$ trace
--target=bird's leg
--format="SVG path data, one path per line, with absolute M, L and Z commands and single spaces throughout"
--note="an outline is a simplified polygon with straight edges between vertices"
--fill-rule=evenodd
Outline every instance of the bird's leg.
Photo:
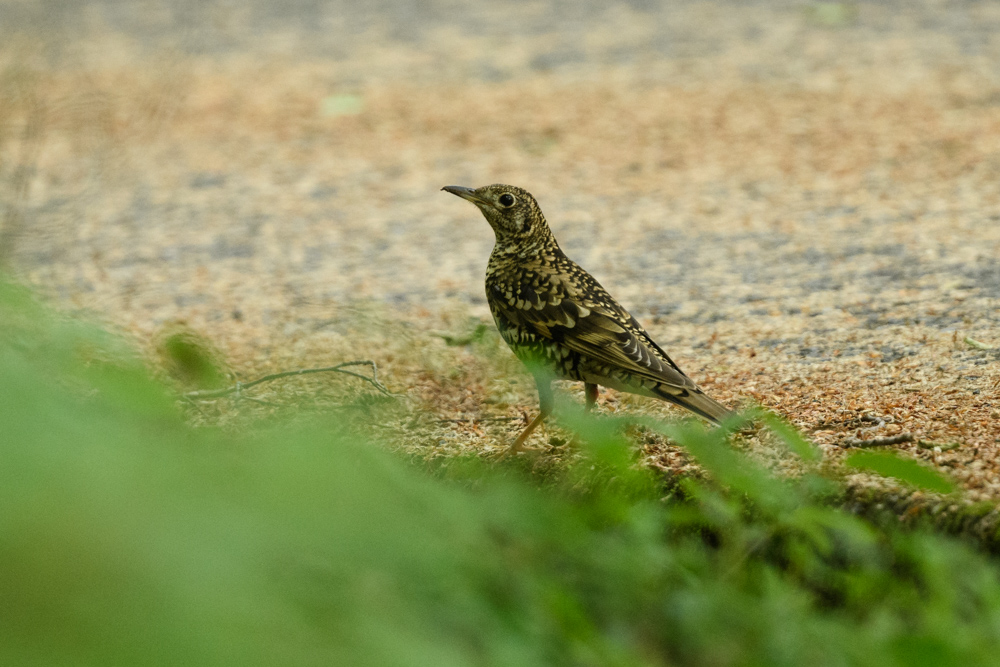
M 552 390 L 550 377 L 535 376 L 536 384 L 539 396 L 540 413 L 533 419 L 516 439 L 506 453 L 507 455 L 515 453 L 521 450 L 525 441 L 531 434 L 545 419 L 553 410 L 554 399 Z
M 599 395 L 599 386 L 596 384 L 587 382 L 585 385 L 585 392 L 586 400 L 585 411 L 590 412 L 593 408 Z
M 595 383 L 585 382 L 585 413 L 590 414 L 593 410 L 599 394 L 599 385 Z M 581 443 L 580 439 L 581 433 L 577 432 L 571 436 L 570 444 L 575 447 L 579 447 Z
M 525 441 L 543 420 L 547 417 L 547 413 L 541 411 L 528 425 L 515 440 L 508 450 L 507 454 L 513 454 L 522 450 Z

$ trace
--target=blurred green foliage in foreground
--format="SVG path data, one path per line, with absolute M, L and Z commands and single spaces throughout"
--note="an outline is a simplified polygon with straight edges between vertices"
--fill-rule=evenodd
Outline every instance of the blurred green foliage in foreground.
M 727 445 L 724 436 L 694 424 L 646 426 L 666 430 L 708 469 L 714 482 L 672 484 L 637 466 L 613 421 L 582 424 L 587 460 L 540 484 L 517 466 L 456 459 L 427 471 L 398 459 L 371 443 L 354 441 L 339 423 L 281 424 L 241 436 L 185 425 L 168 390 L 153 381 L 130 350 L 98 330 L 43 312 L 21 289 L 0 285 L 0 665 L 36 665 L 456 665 L 994 665 L 1000 644 L 1000 586 L 995 562 L 957 541 L 935 535 L 878 528 L 822 504 L 834 484 L 811 472 L 792 482 L 775 479 Z M 815 458 L 809 444 L 785 425 L 772 423 L 795 456 Z

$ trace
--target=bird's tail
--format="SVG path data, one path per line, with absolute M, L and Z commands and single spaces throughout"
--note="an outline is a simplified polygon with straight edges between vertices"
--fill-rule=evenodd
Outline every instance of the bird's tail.
M 718 425 L 724 419 L 734 414 L 732 410 L 708 396 L 699 389 L 688 390 L 684 396 L 653 388 L 653 393 L 659 397 L 686 409 Z

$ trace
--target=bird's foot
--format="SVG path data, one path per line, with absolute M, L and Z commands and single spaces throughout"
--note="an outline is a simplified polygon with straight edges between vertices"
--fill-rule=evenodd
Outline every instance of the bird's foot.
M 522 445 L 517 447 L 511 445 L 500 454 L 499 460 L 503 460 L 508 458 L 515 457 L 519 454 L 523 454 L 532 457 L 540 455 L 545 449 L 541 447 L 526 446 Z

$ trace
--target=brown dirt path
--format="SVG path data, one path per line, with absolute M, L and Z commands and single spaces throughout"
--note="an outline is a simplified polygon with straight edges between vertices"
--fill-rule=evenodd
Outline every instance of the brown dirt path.
M 725 402 L 758 401 L 787 415 L 836 458 L 845 439 L 912 434 L 915 441 L 896 447 L 944 468 L 980 500 L 1000 497 L 1000 30 L 1000 13 L 987 2 L 944 11 L 922 4 L 901 12 L 875 5 L 846 5 L 829 15 L 775 2 L 747 10 L 714 3 L 681 3 L 671 9 L 591 8 L 567 26 L 551 20 L 546 8 L 532 10 L 537 31 L 474 30 L 466 13 L 434 25 L 424 16 L 411 39 L 391 30 L 407 21 L 388 8 L 343 20 L 369 21 L 366 34 L 322 15 L 323 32 L 279 21 L 268 31 L 255 11 L 223 21 L 218 51 L 187 45 L 213 42 L 203 26 L 185 33 L 165 18 L 159 27 L 111 20 L 95 8 L 83 36 L 53 57 L 24 35 L 59 35 L 58 28 L 30 25 L 3 52 L 6 91 L 0 169 L 8 220 L 20 220 L 21 232 L 4 250 L 16 272 L 67 307 L 85 309 L 149 342 L 165 323 L 181 319 L 216 342 L 241 376 L 366 356 L 376 359 L 389 386 L 423 401 L 447 421 L 419 432 L 409 446 L 454 449 L 500 447 L 518 423 L 487 421 L 534 409 L 534 394 L 501 348 L 483 360 L 464 348 L 447 348 L 434 332 L 470 329 L 469 318 L 486 318 L 481 275 L 493 239 L 476 212 L 438 191 L 443 184 L 515 183 L 534 191 L 564 248 L 628 306 L 690 375 Z M 667 412 L 652 402 L 607 394 L 603 408 Z M 682 454 L 657 444 L 648 455 L 665 466 L 685 466 Z M 22 131 L 38 113 L 45 119 L 37 136 Z M 494 10 L 480 9 L 488 25 L 503 25 Z

